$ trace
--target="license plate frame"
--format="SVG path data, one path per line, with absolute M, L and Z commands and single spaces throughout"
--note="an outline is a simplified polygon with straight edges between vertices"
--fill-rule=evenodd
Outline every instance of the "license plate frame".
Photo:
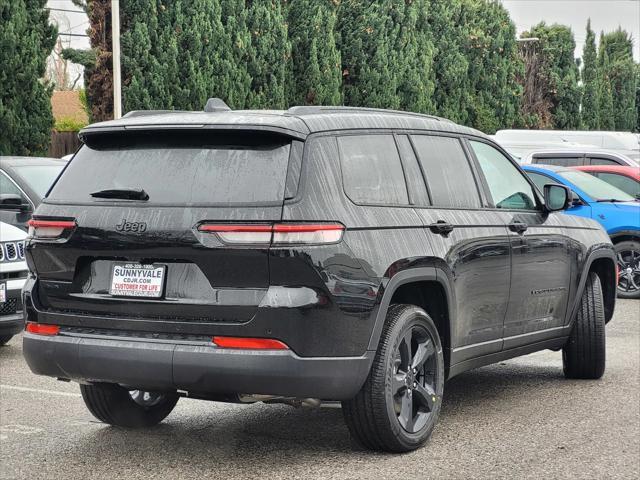
M 161 264 L 144 264 L 136 262 L 117 262 L 112 265 L 109 286 L 109 294 L 114 297 L 119 298 L 154 299 L 160 299 L 164 297 L 166 282 L 167 265 Z M 132 274 L 132 272 L 152 272 L 148 277 L 143 274 Z M 157 272 L 162 272 L 158 278 Z

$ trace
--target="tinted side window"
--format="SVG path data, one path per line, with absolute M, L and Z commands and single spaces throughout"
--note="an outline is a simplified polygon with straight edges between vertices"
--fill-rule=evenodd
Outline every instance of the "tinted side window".
M 401 162 L 395 142 L 392 135 L 351 135 L 337 138 L 340 153 L 344 188 L 347 195 L 354 203 L 369 204 L 408 205 L 408 194 Z
M 417 152 L 418 158 L 425 175 L 431 198 L 431 202 L 434 206 L 458 208 L 480 208 L 479 192 L 471 168 L 459 139 L 450 137 L 418 135 L 412 137 Z
M 590 160 L 590 164 L 593 165 L 619 165 L 623 163 L 610 159 L 600 158 L 599 158 L 591 158 Z
M 481 142 L 471 141 L 470 143 L 474 151 L 486 180 L 496 208 L 527 210 L 536 209 L 535 195 L 533 189 L 524 176 L 500 151 L 489 145 Z
M 543 164 L 557 166 L 580 166 L 584 164 L 584 158 L 578 158 L 560 157 L 554 158 L 540 157 L 542 158 L 535 157 L 532 161 L 533 164 Z

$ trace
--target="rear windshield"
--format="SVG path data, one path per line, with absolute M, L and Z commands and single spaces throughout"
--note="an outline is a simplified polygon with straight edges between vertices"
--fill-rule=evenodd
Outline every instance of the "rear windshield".
M 247 133 L 189 132 L 176 132 L 121 134 L 90 138 L 89 144 L 81 148 L 48 196 L 48 202 L 102 202 L 115 200 L 91 197 L 92 193 L 108 190 L 144 190 L 149 197 L 146 203 L 174 205 L 247 205 L 279 203 L 283 202 L 290 146 L 290 140 L 256 132 Z

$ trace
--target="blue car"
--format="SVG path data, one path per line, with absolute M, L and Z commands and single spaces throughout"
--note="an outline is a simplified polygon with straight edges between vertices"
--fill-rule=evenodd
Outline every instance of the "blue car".
M 640 298 L 640 202 L 629 194 L 587 173 L 565 167 L 544 165 L 528 165 L 523 167 L 536 186 L 542 191 L 545 184 L 561 184 L 569 187 L 574 193 L 573 206 L 565 211 L 565 213 L 594 219 L 600 223 L 610 236 L 616 251 L 619 270 L 618 296 L 622 298 Z

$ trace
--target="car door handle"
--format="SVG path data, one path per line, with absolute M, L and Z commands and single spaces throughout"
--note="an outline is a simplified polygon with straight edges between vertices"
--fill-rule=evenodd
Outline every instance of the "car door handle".
M 513 222 L 509 224 L 509 230 L 520 234 L 525 232 L 528 228 L 528 225 L 524 223 L 520 222 Z
M 446 237 L 454 230 L 454 226 L 447 222 L 442 220 L 438 220 L 437 222 L 429 225 L 429 229 L 434 233 L 436 233 Z

